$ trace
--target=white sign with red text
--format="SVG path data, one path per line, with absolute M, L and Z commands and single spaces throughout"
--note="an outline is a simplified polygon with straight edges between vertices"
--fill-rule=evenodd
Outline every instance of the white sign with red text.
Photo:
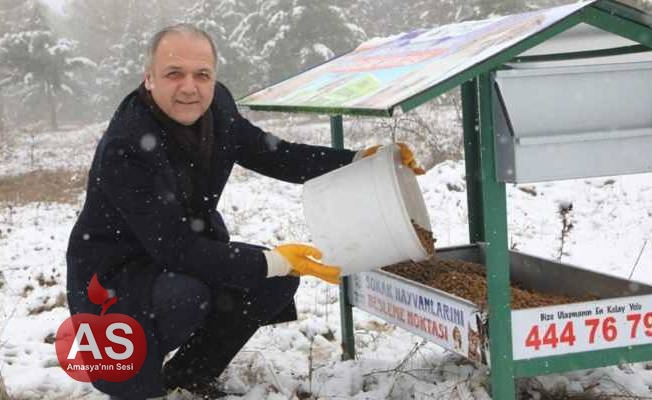
M 652 343 L 652 295 L 645 295 L 604 300 L 512 311 L 512 324 L 513 356 L 515 360 L 622 347 Z

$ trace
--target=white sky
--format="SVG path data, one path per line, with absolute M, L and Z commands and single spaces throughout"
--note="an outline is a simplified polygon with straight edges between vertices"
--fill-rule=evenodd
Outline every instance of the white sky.
M 55 11 L 59 13 L 59 14 L 63 14 L 63 6 L 66 2 L 68 0 L 39 0 L 43 3 L 47 5 Z

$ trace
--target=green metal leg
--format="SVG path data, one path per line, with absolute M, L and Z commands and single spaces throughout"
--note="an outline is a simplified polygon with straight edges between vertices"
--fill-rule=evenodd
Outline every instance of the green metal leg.
M 474 243 L 484 241 L 485 235 L 483 229 L 482 188 L 482 177 L 480 171 L 480 165 L 479 122 L 477 97 L 478 85 L 477 78 L 464 83 L 461 87 L 463 118 L 464 146 L 468 217 L 469 237 L 470 243 Z
M 343 120 L 341 114 L 336 116 L 330 116 L 331 138 L 331 147 L 338 149 L 344 149 L 343 128 Z
M 486 245 L 486 259 L 488 295 L 489 334 L 491 366 L 492 399 L 506 400 L 515 398 L 514 367 L 512 348 L 509 266 L 505 184 L 497 181 L 496 175 L 492 113 L 492 79 L 488 72 L 479 77 L 480 160 L 483 226 Z
M 343 348 L 342 360 L 355 359 L 355 342 L 353 325 L 352 308 L 347 295 L 350 283 L 349 278 L 344 278 L 340 288 L 340 292 L 339 296 L 342 334 L 342 350 Z M 332 147 L 340 149 L 344 147 L 343 138 L 343 125 L 342 116 L 333 116 L 330 118 L 331 126 L 331 141 Z
M 343 351 L 342 356 L 342 360 L 348 360 L 355 359 L 355 343 L 352 313 L 352 307 L 348 300 L 347 294 L 350 283 L 349 277 L 345 277 L 340 287 L 340 294 L 339 298 L 340 302 L 341 326 L 342 330 L 342 347 Z

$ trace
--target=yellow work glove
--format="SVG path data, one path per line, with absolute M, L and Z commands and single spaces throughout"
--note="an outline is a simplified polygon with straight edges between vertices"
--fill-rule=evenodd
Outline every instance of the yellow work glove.
M 327 265 L 320 262 L 322 255 L 321 251 L 312 246 L 300 244 L 287 244 L 278 246 L 272 251 L 281 255 L 291 268 L 289 274 L 296 276 L 311 275 L 333 284 L 340 284 L 340 279 L 341 269 L 336 266 Z
M 399 147 L 402 163 L 404 165 L 411 169 L 416 175 L 421 175 L 425 174 L 425 170 L 418 166 L 413 153 L 411 149 L 404 143 L 396 143 Z M 381 146 L 382 145 L 375 145 L 364 150 L 362 156 L 363 158 L 372 155 L 376 153 Z

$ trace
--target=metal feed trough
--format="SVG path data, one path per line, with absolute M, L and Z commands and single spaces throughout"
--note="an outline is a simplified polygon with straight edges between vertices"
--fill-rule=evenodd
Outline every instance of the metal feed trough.
M 464 22 L 363 43 L 353 51 L 239 100 L 240 104 L 255 110 L 330 114 L 333 147 L 343 148 L 342 115 L 392 116 L 397 109 L 405 113 L 458 86 L 462 95 L 470 245 L 437 250 L 437 257 L 479 262 L 487 267 L 488 312 L 469 301 L 380 270 L 357 274 L 345 279 L 340 292 L 344 358 L 355 358 L 352 307 L 358 307 L 489 367 L 493 399 L 515 399 L 515 378 L 652 359 L 652 288 L 592 271 L 508 250 L 505 182 L 521 183 L 652 171 L 652 59 L 652 15 L 612 0 L 596 0 L 488 20 Z M 523 286 L 556 294 L 577 295 L 592 293 L 600 300 L 511 311 L 509 289 L 510 278 Z
M 652 330 L 652 315 L 645 323 L 643 305 L 652 306 L 652 287 L 612 276 L 597 273 L 575 266 L 560 263 L 510 250 L 510 277 L 521 289 L 549 294 L 573 297 L 589 294 L 597 300 L 552 306 L 512 310 L 513 355 L 515 360 L 544 357 L 590 350 L 589 341 L 593 336 L 593 342 L 601 342 L 602 328 L 614 330 L 616 337 L 601 344 L 601 348 L 615 348 L 623 346 L 622 340 L 618 340 L 618 334 L 630 335 L 635 323 L 636 342 L 640 344 L 648 343 Z M 349 298 L 352 305 L 479 363 L 490 364 L 488 313 L 470 300 L 404 278 L 383 270 L 353 274 L 349 288 Z M 437 258 L 444 260 L 457 260 L 483 265 L 485 261 L 485 248 L 482 244 L 437 249 Z M 602 321 L 609 315 L 621 317 L 613 322 L 590 322 L 596 319 Z M 583 344 L 582 336 L 587 339 Z

